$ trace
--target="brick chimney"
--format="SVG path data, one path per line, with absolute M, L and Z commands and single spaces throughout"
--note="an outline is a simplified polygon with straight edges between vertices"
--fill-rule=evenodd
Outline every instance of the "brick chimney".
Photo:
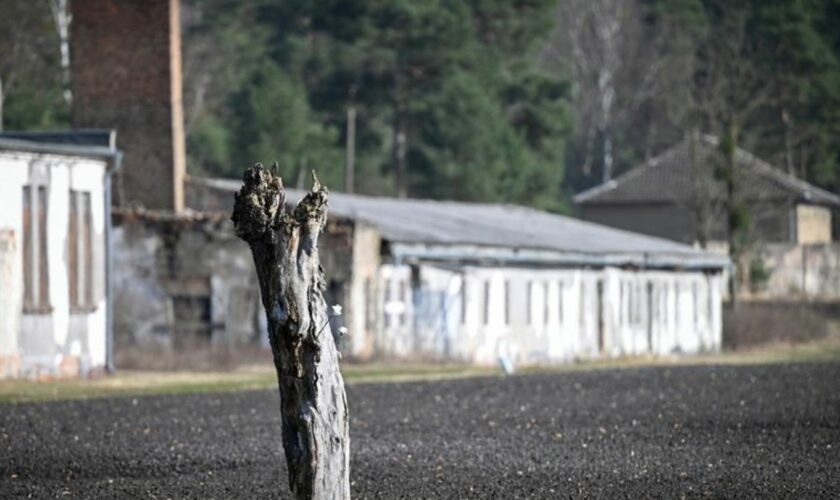
M 122 206 L 138 203 L 148 208 L 181 211 L 184 204 L 185 148 L 183 121 L 179 0 L 72 0 L 71 51 L 73 103 L 72 121 L 75 128 L 113 128 L 117 130 L 118 147 L 125 153 L 122 168 L 115 185 L 115 202 Z

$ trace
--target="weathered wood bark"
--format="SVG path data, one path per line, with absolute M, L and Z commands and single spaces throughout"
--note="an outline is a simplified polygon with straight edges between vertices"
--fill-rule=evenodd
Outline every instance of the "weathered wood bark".
M 281 395 L 282 439 L 287 462 L 291 491 L 296 499 L 349 499 L 349 446 L 347 402 L 335 342 L 328 323 L 328 314 L 323 295 L 325 284 L 318 254 L 318 237 L 326 221 L 327 192 L 315 178 L 313 188 L 293 210 L 288 210 L 281 178 L 258 164 L 244 172 L 242 189 L 236 196 L 232 219 L 239 237 L 248 243 L 252 251 L 268 322 L 268 332 Z

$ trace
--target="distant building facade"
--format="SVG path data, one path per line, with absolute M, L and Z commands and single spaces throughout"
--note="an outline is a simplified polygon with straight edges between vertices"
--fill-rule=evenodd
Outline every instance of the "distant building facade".
M 714 179 L 715 157 L 718 150 L 718 140 L 709 135 L 684 140 L 672 148 L 621 176 L 576 195 L 574 200 L 584 220 L 689 244 L 697 243 L 704 238 L 713 246 L 726 241 L 726 216 L 723 210 L 724 186 Z M 782 172 L 744 150 L 737 149 L 736 158 L 740 193 L 753 215 L 754 237 L 762 243 L 814 244 L 832 242 L 832 211 L 840 207 L 840 197 Z
M 840 245 L 833 241 L 833 215 L 840 206 L 840 197 L 782 172 L 742 149 L 737 149 L 735 155 L 739 199 L 743 200 L 751 215 L 749 266 L 758 266 L 760 279 L 756 281 L 750 272 L 749 283 L 740 284 L 745 297 L 768 299 L 808 299 L 840 300 Z M 718 140 L 710 135 L 685 139 L 677 145 L 621 176 L 583 192 L 573 197 L 582 218 L 592 222 L 706 248 L 725 255 L 728 247 L 723 183 L 715 180 L 714 171 L 718 157 Z
M 322 263 L 326 272 L 328 301 L 343 305 L 346 315 L 338 319 L 350 329 L 343 341 L 343 353 L 360 360 L 382 358 L 427 358 L 492 364 L 501 356 L 517 362 L 558 362 L 583 357 L 616 356 L 625 354 L 715 351 L 721 346 L 720 278 L 728 259 L 682 245 L 519 207 L 444 202 L 381 199 L 332 193 L 330 215 L 321 241 Z M 160 348 L 178 350 L 200 345 L 228 348 L 266 344 L 265 319 L 249 248 L 235 236 L 229 218 L 238 181 L 184 178 L 184 147 L 177 0 L 94 0 L 73 3 L 73 125 L 117 128 L 125 155 L 124 167 L 116 184 L 113 241 L 114 338 L 127 349 Z M 289 191 L 290 201 L 302 193 Z
M 344 305 L 350 336 L 344 342 L 344 352 L 357 359 L 400 358 L 453 360 L 487 364 L 504 357 L 516 362 L 562 362 L 580 358 L 715 351 L 721 347 L 721 277 L 728 259 L 675 243 L 616 230 L 523 207 L 419 200 L 402 200 L 331 193 L 328 225 L 321 241 L 322 262 L 326 273 L 328 302 Z M 187 186 L 187 204 L 198 213 L 229 214 L 239 182 L 216 179 L 191 179 Z M 208 261 L 205 280 L 211 283 L 205 303 L 227 308 L 231 306 L 229 281 L 252 282 L 250 295 L 255 305 L 246 309 L 262 315 L 252 270 L 229 273 L 238 276 L 221 279 Z M 243 243 L 238 257 L 227 256 L 230 262 L 249 263 L 251 254 Z M 294 203 L 303 193 L 289 189 L 287 198 Z M 218 231 L 234 238 L 228 221 Z M 237 338 L 262 338 L 256 333 Z M 211 309 L 204 317 L 217 317 Z
M 176 352 L 193 348 L 232 348 L 267 345 L 267 337 L 253 262 L 248 247 L 233 234 L 229 214 L 186 211 L 180 213 L 156 211 L 114 209 L 114 294 L 115 334 L 118 349 Z
M 109 360 L 109 308 L 107 280 L 107 237 L 110 209 L 108 197 L 109 177 L 118 163 L 119 153 L 114 149 L 112 133 L 95 131 L 91 133 L 65 134 L 0 133 L 0 197 L 3 201 L 3 209 L 0 213 L 0 378 L 22 376 L 33 377 L 78 376 L 105 369 Z

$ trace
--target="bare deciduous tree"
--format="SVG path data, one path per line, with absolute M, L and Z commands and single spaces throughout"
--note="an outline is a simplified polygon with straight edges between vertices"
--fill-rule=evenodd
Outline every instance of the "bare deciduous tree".
M 68 0 L 48 0 L 59 41 L 60 64 L 61 70 L 62 93 L 66 103 L 70 104 L 72 99 L 72 94 L 70 82 L 70 36 L 69 31 L 72 20 L 72 16 L 69 10 Z
M 612 141 L 610 128 L 613 124 L 616 102 L 616 80 L 621 69 L 624 32 L 633 16 L 634 1 L 608 0 L 571 0 L 561 3 L 558 9 L 559 31 L 566 33 L 565 40 L 559 40 L 557 51 L 559 58 L 566 60 L 577 88 L 578 109 L 583 111 L 580 117 L 585 123 L 587 158 L 583 169 L 590 169 L 596 134 L 602 139 L 602 157 L 603 181 L 609 180 L 612 175 Z
M 674 88 L 688 88 L 688 75 L 681 68 L 682 60 L 674 54 L 682 49 L 669 24 L 663 23 L 655 28 L 645 24 L 643 7 L 638 0 L 567 0 L 559 3 L 555 33 L 543 53 L 543 58 L 549 63 L 568 73 L 573 82 L 576 113 L 579 121 L 577 128 L 583 136 L 585 157 L 582 169 L 589 176 L 596 161 L 596 150 L 599 150 L 602 182 L 613 178 L 615 167 L 615 133 L 622 122 L 637 119 L 643 106 L 650 106 L 654 98 L 660 99 Z M 653 129 L 653 121 L 648 119 L 645 127 Z
M 736 305 L 740 287 L 744 279 L 745 258 L 748 250 L 751 221 L 750 206 L 744 195 L 743 174 L 738 157 L 739 146 L 748 140 L 743 136 L 747 124 L 767 102 L 770 88 L 753 63 L 755 59 L 750 51 L 754 50 L 747 37 L 747 12 L 743 9 L 731 9 L 718 19 L 714 19 L 702 45 L 695 80 L 692 121 L 719 136 L 718 153 L 715 168 L 715 178 L 723 184 L 727 239 L 729 255 L 735 267 L 729 286 L 731 304 Z
M 688 208 L 693 215 L 696 231 L 696 239 L 702 248 L 707 248 L 711 239 L 715 237 L 720 224 L 720 218 L 724 211 L 724 204 L 718 184 L 715 179 L 713 165 L 705 158 L 701 156 L 702 138 L 697 130 L 692 130 L 688 136 L 688 155 L 689 170 L 691 174 L 691 195 Z
M 282 437 L 288 468 L 291 491 L 296 499 L 346 499 L 350 498 L 348 416 L 345 390 L 338 363 L 339 355 L 331 332 L 323 293 L 325 284 L 318 251 L 318 238 L 326 220 L 327 192 L 315 178 L 313 187 L 293 210 L 288 210 L 281 178 L 258 164 L 244 172 L 242 189 L 236 196 L 232 219 L 238 235 L 249 244 L 253 255 L 268 323 L 268 332 L 281 394 Z
M 182 29 L 184 36 L 183 52 L 184 96 L 184 122 L 185 134 L 189 134 L 207 106 L 208 92 L 214 77 L 220 70 L 220 60 L 222 56 L 217 38 L 218 34 L 208 33 L 195 29 L 203 22 L 203 5 L 198 2 L 184 2 L 181 9 Z

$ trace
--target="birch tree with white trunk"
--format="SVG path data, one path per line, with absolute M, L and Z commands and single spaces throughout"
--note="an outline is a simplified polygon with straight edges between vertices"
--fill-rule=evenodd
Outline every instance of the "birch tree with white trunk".
M 59 41 L 60 64 L 61 70 L 62 95 L 65 101 L 70 104 L 72 100 L 72 94 L 70 82 L 70 38 L 69 31 L 72 20 L 72 16 L 69 11 L 68 0 L 48 0 Z
M 565 59 L 576 86 L 578 109 L 583 111 L 581 118 L 587 122 L 585 128 L 588 156 L 585 169 L 591 168 L 591 153 L 594 149 L 596 137 L 601 140 L 601 156 L 602 178 L 605 182 L 612 177 L 613 163 L 613 146 L 611 130 L 613 124 L 617 97 L 616 80 L 623 64 L 622 53 L 623 32 L 635 9 L 635 0 L 569 0 L 560 3 L 558 10 L 558 30 L 565 34 L 565 40 L 558 40 L 560 58 Z
M 639 114 L 640 109 L 661 93 L 663 85 L 670 86 L 668 72 L 673 69 L 674 59 L 669 47 L 673 35 L 662 29 L 652 30 L 643 23 L 644 11 L 638 0 L 565 0 L 558 5 L 555 32 L 543 52 L 543 60 L 569 76 L 573 84 L 573 98 L 585 156 L 581 170 L 588 176 L 596 165 L 601 167 L 600 177 L 604 183 L 615 175 L 616 131 Z

